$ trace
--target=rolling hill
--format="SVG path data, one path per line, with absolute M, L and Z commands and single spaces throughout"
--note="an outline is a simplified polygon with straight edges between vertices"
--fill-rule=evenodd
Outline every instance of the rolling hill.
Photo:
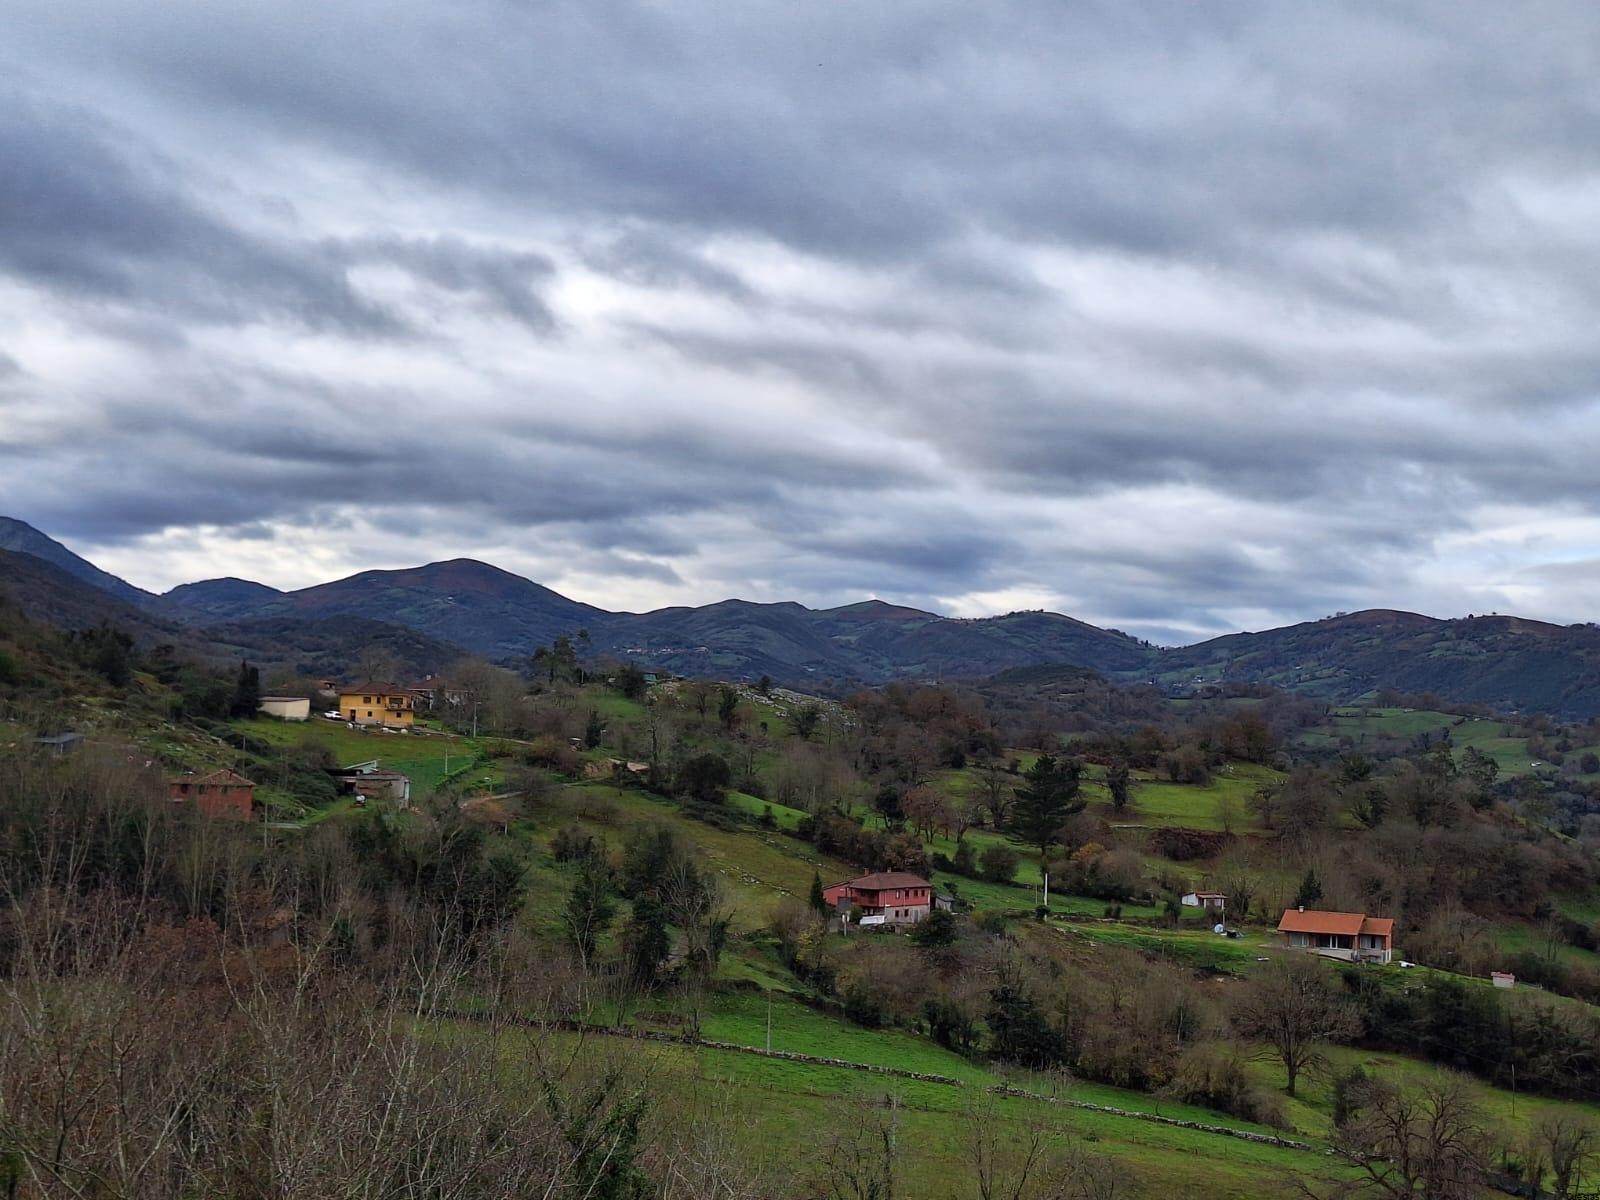
M 1237 634 L 1162 653 L 1157 664 L 1160 679 L 1172 682 L 1197 678 L 1237 681 L 1258 681 L 1343 703 L 1386 688 L 1412 694 L 1431 693 L 1456 702 L 1481 703 L 1498 709 L 1543 711 L 1569 717 L 1600 715 L 1600 629 L 1593 625 L 1562 626 L 1507 616 L 1478 616 L 1449 620 L 1390 610 L 1369 610 L 1262 632 Z
M 459 558 L 401 570 L 374 570 L 287 593 L 247 580 L 226 578 L 184 585 L 157 598 L 114 578 L 22 522 L 7 521 L 0 532 L 11 543 L 29 548 L 0 562 L 0 583 L 25 589 L 37 617 L 80 625 L 106 597 L 120 602 L 124 618 L 169 628 L 179 620 L 232 650 L 247 649 L 323 662 L 375 631 L 359 624 L 321 626 L 299 637 L 295 626 L 346 618 L 375 623 L 396 646 L 404 642 L 393 629 L 411 630 L 422 639 L 402 656 L 407 663 L 432 663 L 457 647 L 498 660 L 521 660 L 559 636 L 588 632 L 592 649 L 687 675 L 836 683 L 987 676 L 1010 669 L 1054 664 L 1087 668 L 1120 682 L 1157 682 L 1179 691 L 1200 682 L 1264 682 L 1338 703 L 1354 701 L 1386 688 L 1510 710 L 1544 711 L 1574 719 L 1600 715 L 1600 628 L 1590 625 L 1560 626 L 1513 617 L 1483 616 L 1449 620 L 1393 610 L 1372 610 L 1258 632 L 1232 634 L 1182 648 L 1162 649 L 1061 614 L 1036 611 L 962 620 L 874 600 L 828 609 L 733 599 L 696 607 L 671 607 L 644 613 L 612 612 L 580 602 L 490 564 Z M 16 565 L 20 557 L 54 564 L 61 576 L 46 582 Z

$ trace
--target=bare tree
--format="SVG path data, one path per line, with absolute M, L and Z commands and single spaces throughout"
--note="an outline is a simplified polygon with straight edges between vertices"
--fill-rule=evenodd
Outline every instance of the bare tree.
M 1112 1200 L 1132 1194 L 1128 1172 L 1113 1167 L 1101 1157 L 1087 1153 L 1076 1139 L 1065 1136 L 1062 1129 L 1048 1120 L 1043 1103 L 1030 1104 L 1023 1115 L 1011 1117 L 1001 1111 L 996 1096 L 986 1093 L 965 1113 L 963 1150 L 979 1200 Z
M 1550 1191 L 1555 1200 L 1565 1200 L 1582 1190 L 1594 1169 L 1600 1153 L 1600 1133 L 1593 1124 L 1566 1113 L 1549 1113 L 1540 1117 L 1532 1130 L 1532 1143 L 1539 1153 L 1542 1167 L 1547 1165 L 1550 1176 Z M 1543 1174 L 1542 1168 L 1531 1182 L 1540 1184 Z
M 1356 1176 L 1321 1192 L 1302 1185 L 1305 1194 L 1326 1198 L 1368 1196 L 1391 1197 L 1424 1197 L 1428 1200 L 1463 1200 L 1480 1195 L 1488 1158 L 1488 1142 L 1479 1112 L 1460 1078 L 1446 1075 L 1414 1088 L 1401 1088 L 1380 1080 L 1367 1080 L 1356 1088 L 1357 1113 L 1336 1131 L 1333 1152 L 1356 1171 Z
M 1235 1029 L 1244 1037 L 1263 1044 L 1266 1052 L 1280 1059 L 1286 1072 L 1288 1096 L 1295 1096 L 1299 1075 L 1323 1062 L 1322 1047 L 1327 1041 L 1351 1038 L 1359 1032 L 1358 1019 L 1348 1005 L 1335 996 L 1328 987 L 1324 967 L 1313 958 L 1288 956 L 1273 959 L 1250 979 L 1235 1000 L 1232 1016 Z
M 827 1200 L 895 1200 L 898 1161 L 899 1111 L 898 1098 L 887 1094 L 880 1103 L 845 1108 L 841 1125 L 822 1148 L 819 1183 Z

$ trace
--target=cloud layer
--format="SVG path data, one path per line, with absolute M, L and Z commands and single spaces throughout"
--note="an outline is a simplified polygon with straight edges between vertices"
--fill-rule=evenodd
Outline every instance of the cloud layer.
M 1375 605 L 1591 620 L 1600 572 L 1600 162 L 1600 11 L 1591 6 L 1053 4 L 741 5 L 300 3 L 225 10 L 198 2 L 18 0 L 0 70 L 0 505 L 146 587 L 229 573 L 295 587 L 353 570 L 476 554 L 607 608 L 743 598 L 839 603 L 871 594 L 964 615 L 1042 605 L 1168 642 Z

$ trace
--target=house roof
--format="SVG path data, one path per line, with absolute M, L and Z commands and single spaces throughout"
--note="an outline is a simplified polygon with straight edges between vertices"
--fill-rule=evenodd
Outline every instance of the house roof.
M 1313 910 L 1287 909 L 1283 914 L 1278 929 L 1283 932 L 1349 936 L 1364 934 L 1392 937 L 1393 919 L 1368 917 L 1364 914 Z
M 872 891 L 900 888 L 920 887 L 928 888 L 932 885 L 926 880 L 910 872 L 896 871 L 871 873 L 847 880 L 833 886 L 848 886 L 856 889 Z
M 1225 894 L 1217 892 L 1196 890 L 1190 893 L 1188 893 L 1200 898 L 1220 898 L 1225 899 Z
M 365 681 L 348 685 L 341 685 L 339 689 L 341 695 L 356 694 L 369 694 L 394 695 L 407 694 L 411 689 L 386 681 Z
M 220 769 L 203 775 L 188 775 L 175 777 L 172 782 L 187 784 L 200 784 L 222 786 L 237 786 L 254 787 L 255 783 L 228 769 Z

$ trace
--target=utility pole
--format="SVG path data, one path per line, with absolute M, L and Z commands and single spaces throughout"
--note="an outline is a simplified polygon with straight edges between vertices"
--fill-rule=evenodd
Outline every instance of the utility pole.
M 772 1003 L 771 992 L 770 987 L 767 991 L 766 1038 L 766 1050 L 769 1054 L 772 1049 Z
M 1050 878 L 1048 869 L 1044 867 L 1043 872 L 1043 905 L 1047 914 L 1049 906 L 1049 886 Z

